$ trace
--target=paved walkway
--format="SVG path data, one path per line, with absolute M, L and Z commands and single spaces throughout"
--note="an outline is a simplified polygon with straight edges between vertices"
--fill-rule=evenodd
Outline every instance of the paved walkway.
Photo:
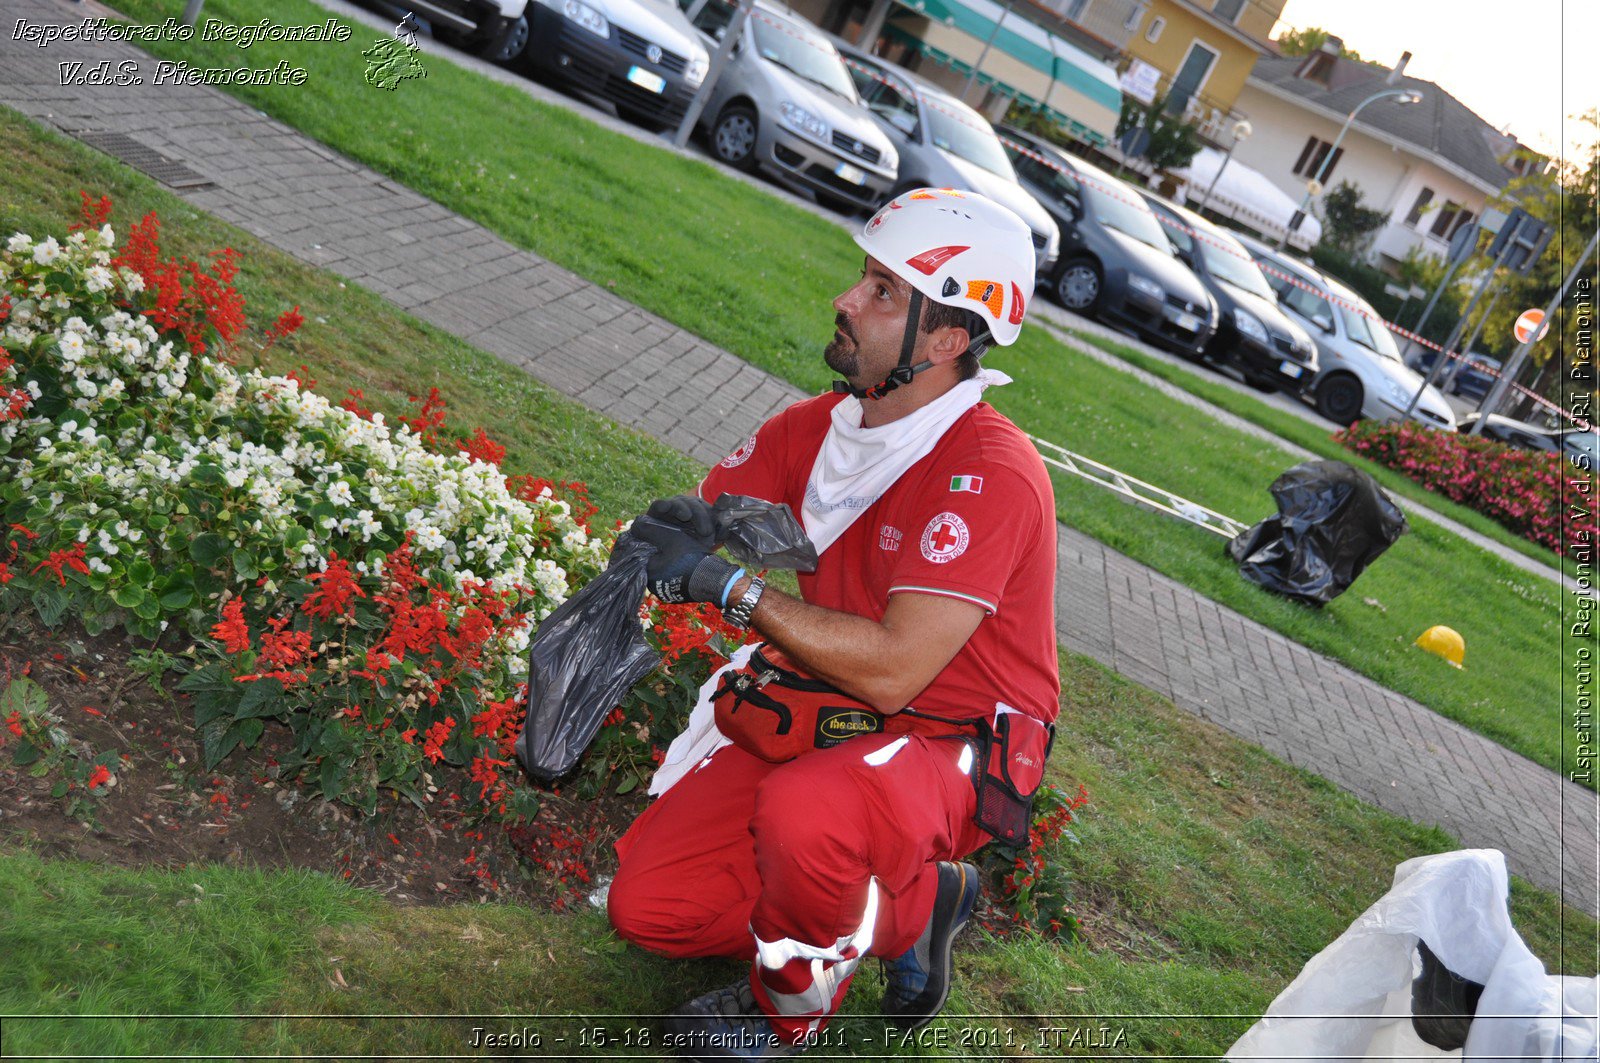
M 462 337 L 612 418 L 651 433 L 708 464 L 734 448 L 761 420 L 800 396 L 795 389 L 694 336 L 529 253 L 214 89 L 192 86 L 131 89 L 60 85 L 59 62 L 149 59 L 130 45 L 61 43 L 42 49 L 0 36 L 0 102 L 65 131 L 105 130 L 123 133 L 200 173 L 212 185 L 178 190 L 182 197 L 297 257 L 359 282 L 417 316 Z M 1501 848 L 1516 873 L 1596 913 L 1596 796 L 1591 793 L 1063 526 L 1060 530 L 1059 621 L 1062 641 L 1240 736 L 1324 776 L 1359 797 L 1413 821 L 1439 825 L 1469 846 Z M 74 21 L 101 11 L 62 0 L 8 0 L 7 16 L 45 23 Z M 707 394 L 716 395 L 723 408 L 706 409 Z

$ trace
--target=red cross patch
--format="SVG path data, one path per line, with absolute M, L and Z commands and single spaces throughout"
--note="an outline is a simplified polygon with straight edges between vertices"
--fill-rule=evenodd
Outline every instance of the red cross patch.
M 757 440 L 757 433 L 752 433 L 744 443 L 720 463 L 722 467 L 731 469 L 743 464 L 752 456 L 756 448 Z
M 951 512 L 945 512 L 933 517 L 922 534 L 920 545 L 922 554 L 927 560 L 936 564 L 945 564 L 961 555 L 968 546 L 970 539 L 969 529 L 961 517 Z

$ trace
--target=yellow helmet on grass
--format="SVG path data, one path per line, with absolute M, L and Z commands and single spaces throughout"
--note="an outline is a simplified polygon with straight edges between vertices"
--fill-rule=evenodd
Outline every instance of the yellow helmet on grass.
M 1463 637 L 1456 631 L 1448 626 L 1436 625 L 1423 632 L 1415 641 L 1414 645 L 1443 658 L 1456 668 L 1463 668 L 1465 645 Z

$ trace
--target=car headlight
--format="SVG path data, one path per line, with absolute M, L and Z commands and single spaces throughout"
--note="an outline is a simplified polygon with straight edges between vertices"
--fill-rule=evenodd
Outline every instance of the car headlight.
M 691 87 L 697 87 L 702 84 L 709 68 L 709 57 L 703 53 L 692 57 L 685 71 L 685 80 Z
M 1270 345 L 1268 334 L 1263 324 L 1256 317 L 1241 309 L 1235 307 L 1234 314 L 1235 326 L 1241 334 L 1263 345 Z
M 1130 287 L 1158 301 L 1166 299 L 1164 289 L 1152 279 L 1136 273 L 1131 273 L 1128 278 L 1128 283 Z
M 609 38 L 609 23 L 603 14 L 596 8 L 579 0 L 564 0 L 563 9 L 567 18 L 589 31 L 603 38 Z
M 832 132 L 826 122 L 792 102 L 784 101 L 779 108 L 783 121 L 793 129 L 807 134 L 817 140 L 827 142 Z

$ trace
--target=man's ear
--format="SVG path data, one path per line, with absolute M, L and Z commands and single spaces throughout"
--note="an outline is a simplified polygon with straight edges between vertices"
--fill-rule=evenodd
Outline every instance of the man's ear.
M 933 365 L 938 366 L 953 362 L 966 352 L 972 339 L 966 329 L 961 327 L 942 327 L 926 335 L 923 357 Z

